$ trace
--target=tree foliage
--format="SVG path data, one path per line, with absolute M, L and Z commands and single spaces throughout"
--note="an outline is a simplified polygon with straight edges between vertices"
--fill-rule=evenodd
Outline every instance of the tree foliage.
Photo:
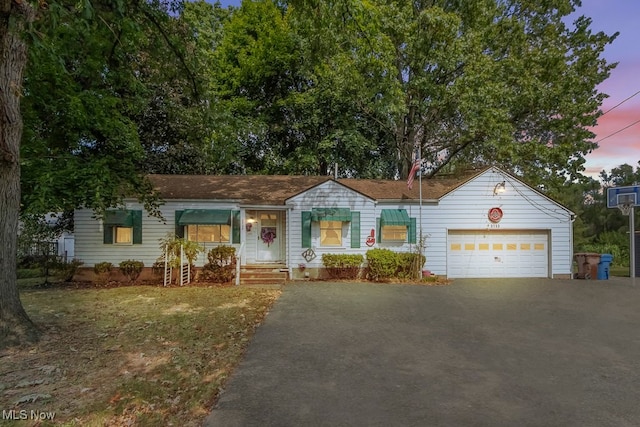
M 398 175 L 405 177 L 411 164 L 413 147 L 420 146 L 430 174 L 435 174 L 448 164 L 477 165 L 494 164 L 541 182 L 579 177 L 585 155 L 596 147 L 588 127 L 595 125 L 603 95 L 594 88 L 607 77 L 612 67 L 601 58 L 602 49 L 616 37 L 591 33 L 589 18 L 580 18 L 570 27 L 563 21 L 574 10 L 578 1 L 558 0 L 545 2 L 501 1 L 486 0 L 473 2 L 404 0 L 361 2 L 350 0 L 337 0 L 329 2 L 292 1 L 292 10 L 306 26 L 322 34 L 312 40 L 322 58 L 339 75 L 357 78 L 340 80 L 337 75 L 334 80 L 340 90 L 350 93 L 352 101 L 382 136 L 380 143 L 393 149 Z M 345 69 L 354 71 L 345 75 Z
M 0 70 L 5 77 L 0 89 L 0 241 L 7 242 L 0 255 L 0 322 L 3 334 L 17 323 L 28 324 L 17 295 L 14 265 L 18 211 L 26 215 L 65 212 L 84 206 L 100 212 L 136 195 L 154 215 L 157 200 L 144 176 L 149 173 L 254 173 L 329 174 L 337 164 L 341 176 L 388 178 L 406 178 L 415 147 L 420 147 L 428 175 L 450 173 L 468 167 L 498 165 L 550 193 L 567 198 L 581 210 L 581 237 L 588 241 L 601 230 L 617 232 L 615 220 L 599 222 L 595 207 L 580 202 L 580 194 L 596 191 L 581 175 L 585 155 L 596 148 L 590 128 L 596 124 L 604 94 L 596 89 L 614 67 L 602 58 L 603 49 L 617 37 L 591 31 L 591 20 L 583 16 L 568 24 L 567 17 L 579 4 L 579 0 L 481 0 L 470 2 L 450 0 L 284 0 L 244 0 L 238 9 L 205 2 L 118 0 L 32 2 L 1 0 L 5 18 L 0 21 Z M 622 169 L 602 178 L 608 183 L 624 182 L 630 171 Z M 568 182 L 579 185 L 565 195 L 559 190 Z

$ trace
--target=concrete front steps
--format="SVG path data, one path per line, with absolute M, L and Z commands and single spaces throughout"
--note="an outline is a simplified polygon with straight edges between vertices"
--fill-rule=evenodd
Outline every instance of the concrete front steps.
M 241 266 L 240 273 L 240 285 L 251 286 L 262 286 L 266 285 L 273 286 L 280 286 L 284 285 L 288 277 L 288 270 L 284 264 L 254 264 L 250 265 Z

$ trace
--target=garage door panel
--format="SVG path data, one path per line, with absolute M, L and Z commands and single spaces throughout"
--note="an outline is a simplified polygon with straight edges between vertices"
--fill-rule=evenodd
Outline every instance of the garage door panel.
M 447 264 L 448 276 L 452 278 L 473 277 L 483 278 L 500 277 L 548 277 L 549 267 L 548 242 L 548 231 L 464 231 L 450 230 L 448 237 Z

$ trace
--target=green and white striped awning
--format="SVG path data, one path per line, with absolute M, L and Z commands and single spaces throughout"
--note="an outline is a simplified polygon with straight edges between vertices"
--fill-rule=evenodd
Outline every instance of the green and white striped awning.
M 231 224 L 231 210 L 220 210 L 198 209 L 189 209 L 183 211 L 177 222 L 180 225 L 195 225 L 199 224 L 208 225 L 227 224 Z
M 381 217 L 380 221 L 382 226 L 410 226 L 411 221 L 406 210 L 404 209 L 383 209 L 381 212 Z
M 311 217 L 312 221 L 334 221 L 351 222 L 351 212 L 349 208 L 312 208 L 312 212 Z

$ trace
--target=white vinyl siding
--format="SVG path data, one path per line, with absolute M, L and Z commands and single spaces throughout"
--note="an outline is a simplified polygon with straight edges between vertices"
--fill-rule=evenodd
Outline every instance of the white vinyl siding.
M 246 224 L 253 218 L 257 222 L 259 212 L 280 211 L 278 226 L 280 253 L 290 269 L 304 263 L 311 268 L 322 268 L 322 253 L 366 254 L 370 248 L 387 248 L 397 252 L 415 251 L 415 245 L 405 241 L 384 241 L 379 234 L 377 223 L 383 209 L 404 209 L 410 218 L 416 218 L 416 234 L 419 242 L 421 234 L 425 239 L 426 268 L 439 275 L 447 275 L 453 262 L 449 258 L 451 232 L 480 239 L 475 243 L 493 245 L 493 241 L 483 242 L 477 233 L 492 232 L 491 237 L 514 233 L 526 240 L 527 233 L 536 236 L 546 236 L 545 245 L 547 276 L 570 276 L 572 260 L 572 212 L 498 169 L 491 168 L 442 197 L 439 201 L 425 200 L 421 208 L 418 200 L 406 199 L 375 201 L 335 181 L 327 181 L 288 199 L 285 206 L 254 206 L 243 208 L 235 202 L 172 199 L 162 206 L 163 221 L 142 213 L 143 244 L 107 245 L 103 243 L 104 227 L 89 210 L 78 210 L 75 214 L 75 255 L 87 268 L 105 260 L 116 264 L 127 259 L 141 260 L 149 268 L 160 255 L 159 241 L 175 231 L 175 210 L 200 209 L 221 209 L 240 210 L 241 242 L 245 242 L 245 256 L 241 259 L 243 264 L 255 262 L 260 229 L 255 221 L 248 231 Z M 302 212 L 310 212 L 315 208 L 343 208 L 359 214 L 359 237 L 353 232 L 352 223 L 342 222 L 341 246 L 323 246 L 319 221 L 312 221 L 310 245 L 317 258 L 308 262 L 302 255 L 308 249 L 302 246 Z M 502 209 L 503 217 L 499 223 L 492 223 L 487 216 L 490 209 L 496 207 Z M 517 240 L 518 256 L 524 259 L 527 245 L 537 243 Z M 505 192 L 494 195 L 495 185 L 505 181 Z M 128 202 L 125 207 L 130 210 L 143 209 L 138 202 Z M 206 260 L 206 253 L 199 256 L 195 265 L 202 266 Z M 366 242 L 371 234 L 375 235 L 375 244 L 367 247 Z M 505 273 L 495 268 L 491 275 L 503 278 Z M 220 244 L 204 243 L 206 251 Z M 529 273 L 536 277 L 542 273 L 537 270 Z M 481 259 L 484 253 L 475 255 L 474 261 Z M 429 185 L 429 180 L 423 180 L 423 188 Z M 232 244 L 238 250 L 241 244 Z
M 237 205 L 210 202 L 181 200 L 171 200 L 160 207 L 164 220 L 149 216 L 141 204 L 134 202 L 127 202 L 125 207 L 129 210 L 142 210 L 142 231 L 143 235 L 142 244 L 119 244 L 107 245 L 103 244 L 103 234 L 104 226 L 101 221 L 94 218 L 94 214 L 91 210 L 85 209 L 76 210 L 74 214 L 75 257 L 83 262 L 85 267 L 93 267 L 96 263 L 105 262 L 110 262 L 117 266 L 121 261 L 129 259 L 142 261 L 146 267 L 151 267 L 161 254 L 160 245 L 160 240 L 165 238 L 170 233 L 175 233 L 175 211 L 189 209 L 240 209 Z M 199 255 L 195 265 L 201 267 L 206 261 L 206 252 Z M 202 243 L 206 251 L 221 244 L 218 243 Z M 234 244 L 234 248 L 239 249 L 239 244 Z
M 448 249 L 448 230 L 465 231 L 512 231 L 516 230 L 539 231 L 548 234 L 549 277 L 560 276 L 570 276 L 573 252 L 572 247 L 572 231 L 571 212 L 510 176 L 495 169 L 489 169 L 440 199 L 439 204 L 423 207 L 423 216 L 424 232 L 427 237 L 426 244 L 426 268 L 439 275 L 446 275 L 448 271 L 447 265 Z M 499 207 L 503 212 L 503 217 L 497 225 L 490 222 L 487 215 L 492 207 Z M 494 197 L 493 192 L 496 184 L 505 181 L 505 191 Z
M 322 268 L 322 253 L 359 254 L 364 255 L 369 248 L 365 243 L 366 238 L 369 234 L 371 229 L 376 229 L 376 208 L 373 201 L 359 193 L 345 187 L 337 182 L 329 181 L 287 200 L 286 204 L 289 208 L 287 217 L 288 243 L 289 252 L 288 265 L 294 268 L 302 263 L 311 268 Z M 306 211 L 311 212 L 313 208 L 347 208 L 352 212 L 360 212 L 360 248 L 351 248 L 352 222 L 338 222 L 341 226 L 341 244 L 334 246 L 323 246 L 321 236 L 320 221 L 311 221 L 311 249 L 316 253 L 316 258 L 308 262 L 301 254 L 308 249 L 302 247 L 302 229 L 301 212 Z
M 416 246 L 406 241 L 382 241 L 378 234 L 376 220 L 380 218 L 382 209 L 405 209 L 410 217 L 418 218 L 419 210 L 418 204 L 400 203 L 376 203 L 365 196 L 342 185 L 338 182 L 330 181 L 322 184 L 287 200 L 286 204 L 290 208 L 287 218 L 288 240 L 287 244 L 290 251 L 289 266 L 296 268 L 300 263 L 312 268 L 322 268 L 322 253 L 359 254 L 366 255 L 367 250 L 375 248 L 386 248 L 399 252 L 409 252 Z M 320 225 L 318 221 L 312 221 L 311 230 L 311 249 L 316 253 L 316 258 L 309 262 L 301 255 L 307 248 L 302 248 L 302 229 L 301 212 L 310 211 L 314 208 L 332 208 L 330 207 L 348 208 L 353 212 L 360 212 L 360 248 L 351 248 L 351 223 L 344 222 L 342 228 L 342 246 L 322 246 Z M 376 241 L 374 246 L 370 247 L 366 245 L 366 239 L 373 231 Z

